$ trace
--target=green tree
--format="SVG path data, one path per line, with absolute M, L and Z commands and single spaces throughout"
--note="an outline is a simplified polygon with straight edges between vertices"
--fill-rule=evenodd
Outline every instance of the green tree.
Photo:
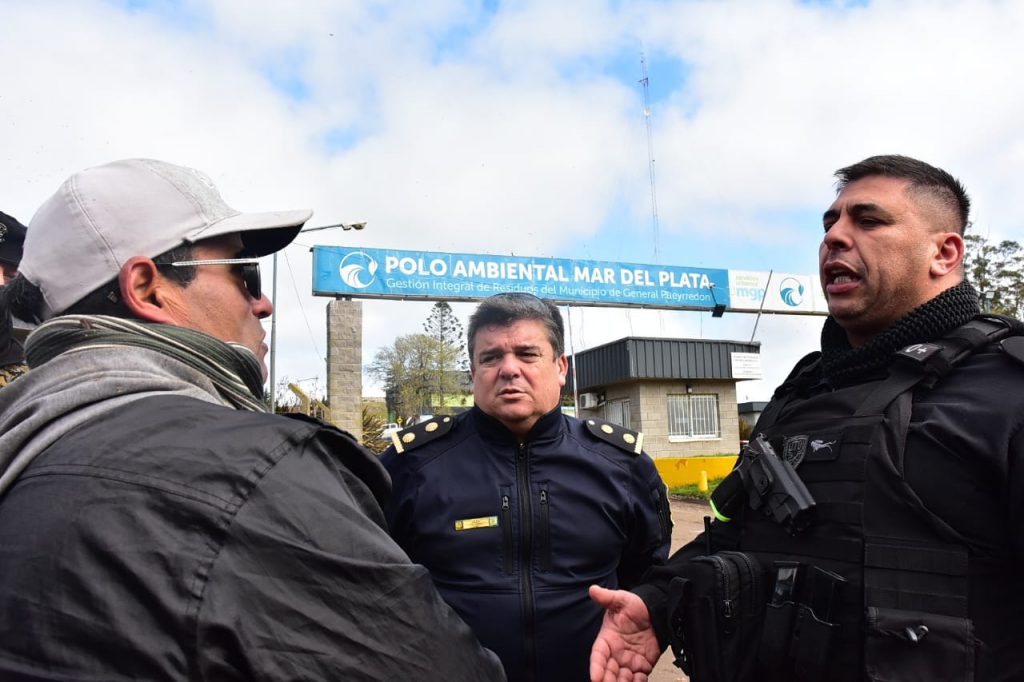
M 1021 265 L 1022 248 L 1018 242 L 1011 240 L 1004 240 L 995 245 L 986 238 L 979 235 L 966 235 L 966 252 L 964 264 L 966 279 L 977 289 L 982 300 L 982 307 L 993 312 L 1020 317 L 1024 314 L 1024 272 Z
M 393 345 L 381 348 L 367 369 L 368 373 L 384 386 L 389 412 L 400 422 L 412 422 L 419 414 L 439 414 L 452 412 L 446 405 L 452 397 L 465 393 L 464 385 L 467 363 L 465 352 L 463 328 L 447 303 L 439 302 L 433 308 L 423 326 L 424 333 L 399 336 Z
M 411 334 L 397 337 L 394 345 L 380 348 L 368 368 L 368 373 L 383 385 L 389 409 L 399 419 L 405 421 L 415 420 L 418 415 L 427 412 L 429 408 L 431 387 L 435 385 L 431 371 L 434 341 L 426 334 Z
M 435 304 L 423 326 L 424 332 L 431 340 L 431 355 L 430 359 L 432 380 L 430 390 L 434 398 L 430 402 L 435 406 L 434 413 L 445 412 L 443 406 L 447 398 L 463 392 L 463 377 L 468 368 L 465 349 L 465 333 L 463 327 L 447 302 L 441 301 Z
M 382 437 L 382 432 L 386 422 L 385 417 L 384 406 L 372 403 L 364 400 L 362 404 L 362 423 L 363 445 L 376 454 L 380 454 L 390 444 L 390 440 Z

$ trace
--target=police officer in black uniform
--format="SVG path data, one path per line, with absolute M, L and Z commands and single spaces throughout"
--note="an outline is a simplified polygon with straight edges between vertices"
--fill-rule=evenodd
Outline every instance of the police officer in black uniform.
M 644 571 L 667 558 L 671 525 L 664 485 L 652 461 L 642 450 L 642 434 L 598 419 L 582 421 L 562 414 L 559 405 L 567 369 L 562 318 L 556 306 L 528 293 L 494 295 L 482 302 L 469 321 L 468 338 L 475 407 L 455 417 L 441 416 L 392 435 L 393 445 L 382 458 L 393 479 L 393 496 L 386 516 L 393 536 L 415 562 L 427 566 L 440 593 L 473 629 L 483 645 L 499 654 L 510 681 L 570 682 L 587 679 L 589 651 L 601 623 L 601 610 L 588 598 L 587 587 L 595 583 L 611 589 L 635 585 Z
M 776 392 L 755 428 L 758 446 L 742 453 L 736 469 L 715 494 L 717 521 L 630 592 L 592 588 L 592 597 L 608 610 L 592 655 L 592 680 L 642 680 L 668 645 L 693 682 L 768 680 L 975 680 L 987 682 L 1024 679 L 1024 531 L 1024 340 L 1018 320 L 979 314 L 978 295 L 963 279 L 964 232 L 970 204 L 962 185 L 945 171 L 908 157 L 879 155 L 838 171 L 838 196 L 824 214 L 824 237 L 819 252 L 820 278 L 831 311 L 822 331 L 821 351 L 802 360 Z

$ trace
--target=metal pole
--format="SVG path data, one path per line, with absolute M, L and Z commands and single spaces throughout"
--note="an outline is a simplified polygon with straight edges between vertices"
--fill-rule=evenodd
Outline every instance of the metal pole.
M 272 313 L 269 355 L 269 391 L 270 395 L 269 404 L 271 413 L 276 412 L 276 328 L 277 312 L 276 308 L 277 302 L 277 284 L 278 264 L 277 251 L 273 255 L 272 299 L 275 309 L 273 315 Z
M 763 307 L 767 292 L 770 285 L 773 274 L 773 270 L 769 270 L 769 274 L 761 300 L 753 328 L 750 341 L 752 343 L 756 335 L 757 327 L 763 311 Z
M 273 255 L 273 269 L 271 302 L 276 307 L 271 319 L 271 328 L 269 354 L 269 404 L 272 414 L 276 409 L 276 326 L 277 314 L 276 309 L 277 301 L 278 255 L 277 251 Z M 311 232 L 334 228 L 341 228 L 346 231 L 353 230 L 363 230 L 366 225 L 365 221 L 356 223 L 343 223 L 307 228 L 301 229 L 300 233 Z
M 575 414 L 575 418 L 580 418 L 579 397 L 579 391 L 576 368 L 576 356 L 574 348 L 574 340 L 572 328 L 572 321 L 571 314 L 572 306 L 567 304 L 566 308 L 569 338 L 571 365 L 571 373 L 573 385 L 573 398 Z

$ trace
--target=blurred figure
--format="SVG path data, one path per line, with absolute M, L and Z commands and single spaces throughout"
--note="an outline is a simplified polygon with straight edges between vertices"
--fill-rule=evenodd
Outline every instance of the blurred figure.
M 20 336 L 15 328 L 3 291 L 3 286 L 17 275 L 17 269 L 22 257 L 23 245 L 25 239 L 26 229 L 19 221 L 0 211 L 0 389 L 26 372 L 27 367 L 24 363 L 24 353 Z

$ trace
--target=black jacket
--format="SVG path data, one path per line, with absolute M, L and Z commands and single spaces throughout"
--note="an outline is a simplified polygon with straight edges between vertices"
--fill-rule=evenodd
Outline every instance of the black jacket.
M 588 679 L 589 654 L 603 615 L 587 594 L 589 584 L 611 588 L 635 584 L 646 568 L 665 560 L 670 540 L 670 525 L 664 485 L 650 457 L 634 451 L 634 434 L 608 424 L 609 434 L 555 410 L 540 419 L 522 444 L 499 422 L 475 408 L 431 433 L 421 426 L 412 432 L 419 438 L 433 438 L 420 446 L 414 438 L 400 454 L 392 447 L 382 457 L 393 478 L 394 493 L 386 514 L 393 536 L 414 560 L 428 567 L 441 594 L 474 630 L 483 644 L 500 655 L 510 680 L 541 680 L 560 682 Z
M 891 375 L 896 376 L 896 353 L 886 365 L 834 382 L 822 375 L 820 362 L 811 363 L 779 389 L 756 428 L 765 431 L 780 456 L 800 455 L 797 471 L 818 503 L 816 520 L 809 529 L 792 537 L 762 514 L 745 509 L 731 523 L 713 523 L 712 542 L 715 551 L 736 549 L 756 555 L 770 567 L 773 560 L 790 560 L 831 570 L 848 578 L 846 589 L 837 590 L 834 620 L 838 625 L 826 663 L 834 667 L 826 679 L 908 679 L 905 669 L 917 666 L 914 650 L 927 657 L 927 647 L 908 642 L 904 628 L 886 624 L 904 618 L 912 625 L 926 613 L 957 612 L 956 618 L 941 616 L 966 637 L 965 648 L 975 648 L 955 662 L 964 677 L 947 668 L 941 674 L 912 679 L 971 679 L 988 682 L 1024 680 L 1024 588 L 1024 364 L 995 343 L 967 357 L 933 387 L 919 386 L 913 395 L 903 394 L 909 402 L 905 448 L 897 459 L 883 454 L 899 452 L 899 416 L 890 409 L 879 422 L 861 408 L 883 392 L 875 390 Z M 669 583 L 692 557 L 703 554 L 707 539 L 702 535 L 652 572 L 648 583 L 635 589 L 646 602 L 663 646 L 668 642 L 667 592 Z M 962 577 L 959 593 L 967 602 L 940 604 L 947 584 L 956 584 Z M 752 680 L 794 679 L 793 674 L 772 675 L 761 669 Z M 963 557 L 963 564 L 939 565 L 932 557 Z M 933 627 L 928 646 L 940 642 L 941 630 Z M 902 673 L 887 676 L 883 667 L 902 668 Z M 897 538 L 921 538 L 921 545 L 902 542 Z M 804 580 L 802 600 L 814 584 Z M 893 605 L 888 608 L 871 607 L 881 601 Z M 945 544 L 936 549 L 934 538 Z
M 500 680 L 501 666 L 438 595 L 425 568 L 412 564 L 386 534 L 380 503 L 390 489 L 387 476 L 377 461 L 344 433 L 317 421 L 238 411 L 183 396 L 142 398 L 67 433 L 36 458 L 0 500 L 0 679 L 67 680 Z

